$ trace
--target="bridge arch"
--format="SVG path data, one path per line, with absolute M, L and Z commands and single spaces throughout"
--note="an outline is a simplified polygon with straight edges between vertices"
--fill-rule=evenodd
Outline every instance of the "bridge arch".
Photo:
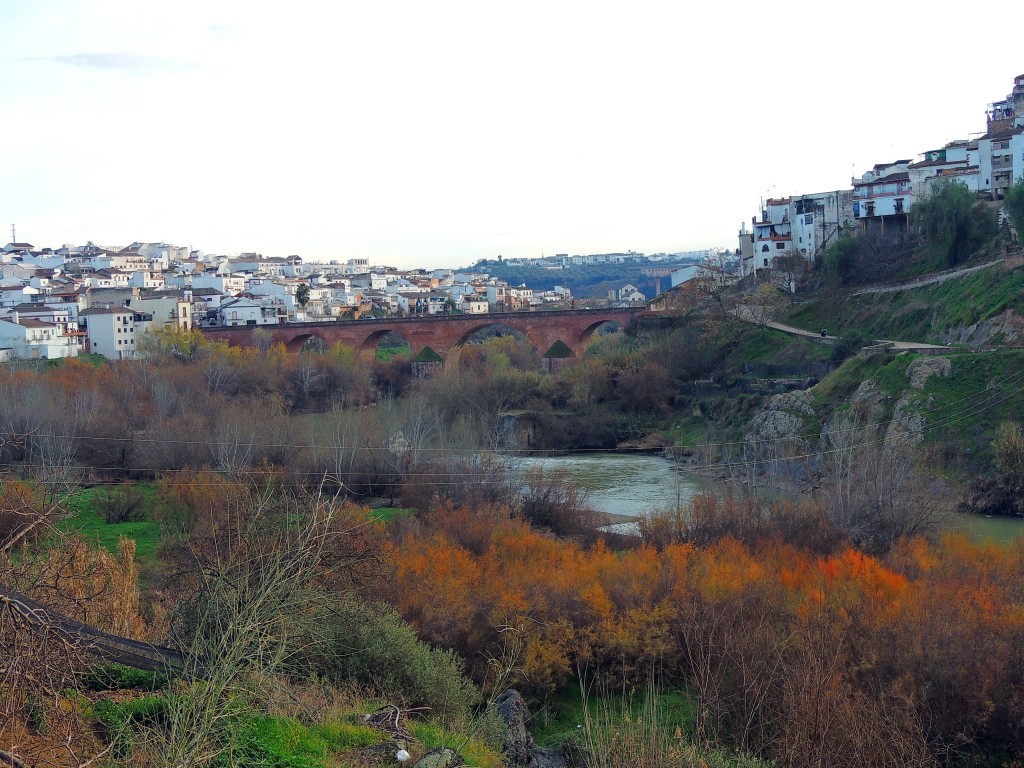
M 322 335 L 310 332 L 311 333 L 301 333 L 286 341 L 284 345 L 287 352 L 292 353 L 296 353 L 300 352 L 305 344 L 314 338 L 319 339 L 319 342 L 327 348 L 329 345 Z
M 362 357 L 375 357 L 381 341 L 391 336 L 401 339 L 408 348 L 408 353 L 410 358 L 416 351 L 412 342 L 407 336 L 400 331 L 400 327 L 385 327 L 370 331 L 360 343 L 357 348 L 357 353 Z
M 579 335 L 578 342 L 581 348 L 587 346 L 592 340 L 594 335 L 600 328 L 611 325 L 617 326 L 621 328 L 621 324 L 615 319 L 610 318 L 600 320 L 592 323 L 583 328 Z
M 500 315 L 495 315 L 488 318 L 481 318 L 479 322 L 474 323 L 460 330 L 460 334 L 454 341 L 448 349 L 445 358 L 445 368 L 457 370 L 460 362 L 461 353 L 472 337 L 481 332 L 491 328 L 504 328 L 515 332 L 514 338 L 525 340 L 534 349 L 541 353 L 536 340 L 518 323 Z

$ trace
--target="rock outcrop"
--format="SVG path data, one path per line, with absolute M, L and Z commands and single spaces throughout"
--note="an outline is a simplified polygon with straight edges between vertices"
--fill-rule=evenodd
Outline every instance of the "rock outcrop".
M 510 766 L 527 766 L 534 748 L 534 742 L 528 731 L 529 710 L 522 696 L 512 688 L 502 693 L 495 701 L 495 708 L 504 725 L 503 738 L 503 751 Z
M 465 765 L 463 758 L 453 749 L 449 747 L 441 747 L 429 752 L 414 764 L 414 768 L 458 768 Z
M 747 431 L 747 439 L 752 442 L 776 440 L 784 438 L 800 437 L 808 417 L 815 417 L 815 412 L 806 391 L 795 391 L 772 396 L 763 410 L 752 419 Z
M 528 729 L 529 711 L 527 704 L 519 693 L 513 689 L 509 689 L 500 695 L 495 701 L 496 710 L 504 724 L 503 749 L 508 766 L 518 768 L 565 768 L 567 763 L 564 757 L 556 750 L 537 747 Z

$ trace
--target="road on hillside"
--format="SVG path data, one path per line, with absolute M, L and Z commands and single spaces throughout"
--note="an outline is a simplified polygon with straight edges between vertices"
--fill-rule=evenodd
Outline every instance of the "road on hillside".
M 979 265 L 953 270 L 923 278 L 896 285 L 868 287 L 854 292 L 850 296 L 855 296 L 867 294 L 882 294 L 917 288 L 935 284 L 940 284 L 951 279 L 967 275 L 1003 263 L 1004 259 L 999 259 Z
M 840 337 L 830 335 L 822 336 L 818 333 L 773 321 L 764 322 L 761 318 L 764 310 L 757 306 L 744 305 L 731 310 L 732 314 L 743 321 L 765 326 L 788 334 L 810 338 L 826 344 L 834 344 Z M 900 341 L 879 339 L 877 343 L 884 343 L 891 344 L 893 348 L 906 351 L 917 349 L 947 349 L 951 347 L 918 342 Z

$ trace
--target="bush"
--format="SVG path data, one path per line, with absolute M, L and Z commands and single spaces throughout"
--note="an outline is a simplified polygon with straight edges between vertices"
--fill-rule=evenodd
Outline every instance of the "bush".
M 86 690 L 93 691 L 104 691 L 137 688 L 143 688 L 147 690 L 155 690 L 165 687 L 167 680 L 165 676 L 155 672 L 136 669 L 115 663 L 108 663 L 94 666 L 84 673 L 80 686 Z
M 97 509 L 105 521 L 110 524 L 142 521 L 146 519 L 146 499 L 144 494 L 134 486 L 126 485 L 116 489 L 112 488 L 102 489 L 95 493 L 94 500 Z
M 819 262 L 822 270 L 827 277 L 840 283 L 845 283 L 853 277 L 857 270 L 859 254 L 859 248 L 857 240 L 850 234 L 845 233 L 827 248 L 825 255 Z
M 855 332 L 850 334 L 840 337 L 832 348 L 831 360 L 833 364 L 838 365 L 842 364 L 845 360 L 854 355 L 863 347 L 873 341 Z
M 350 599 L 339 606 L 334 618 L 332 642 L 334 657 L 325 663 L 324 673 L 330 677 L 354 680 L 379 687 L 382 693 L 413 706 L 429 706 L 435 715 L 466 715 L 478 701 L 479 695 L 475 687 L 463 674 L 462 660 L 452 651 L 433 648 L 418 638 L 412 628 L 402 620 L 394 609 L 387 605 Z
M 132 751 L 134 731 L 139 727 L 160 727 L 166 722 L 169 708 L 169 701 L 163 696 L 148 696 L 119 703 L 108 700 L 101 700 L 94 705 L 92 712 L 93 716 L 102 726 L 111 745 L 113 756 L 118 759 L 127 759 Z
M 1017 235 L 1018 241 L 1024 240 L 1024 178 L 1020 178 L 1007 192 L 1004 202 L 1004 210 L 1010 222 L 1016 231 Z

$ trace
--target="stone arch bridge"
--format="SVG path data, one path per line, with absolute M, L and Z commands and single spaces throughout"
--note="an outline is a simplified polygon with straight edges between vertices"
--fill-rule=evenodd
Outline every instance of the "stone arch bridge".
M 381 338 L 388 333 L 394 333 L 406 339 L 414 358 L 428 347 L 446 361 L 457 360 L 458 352 L 473 334 L 490 326 L 503 325 L 521 332 L 530 344 L 544 357 L 559 340 L 576 356 L 580 356 L 596 330 L 605 323 L 616 322 L 625 328 L 633 317 L 645 312 L 646 308 L 620 308 L 616 309 L 494 313 L 490 314 L 330 321 L 309 323 L 290 323 L 273 326 L 239 326 L 223 328 L 202 329 L 204 335 L 211 340 L 222 340 L 232 345 L 253 346 L 253 332 L 259 328 L 270 335 L 272 343 L 282 343 L 289 352 L 297 352 L 313 337 L 320 338 L 328 347 L 338 343 L 369 355 L 374 353 Z

